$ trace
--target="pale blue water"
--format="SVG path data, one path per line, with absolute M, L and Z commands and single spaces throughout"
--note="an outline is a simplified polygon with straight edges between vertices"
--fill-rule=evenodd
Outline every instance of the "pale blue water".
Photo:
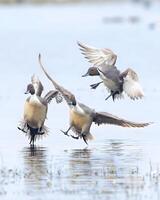
M 160 32 L 159 22 L 160 18 L 158 9 L 159 4 L 154 5 L 149 9 L 130 4 L 102 4 L 98 5 L 76 4 L 78 5 L 55 6 L 51 5 L 34 7 L 30 6 L 10 7 L 0 6 L 0 92 L 1 113 L 0 152 L 0 199 L 35 199 L 67 199 L 71 200 L 88 199 L 111 199 L 115 200 L 136 199 L 151 199 L 158 200 L 160 195 L 159 180 L 160 176 L 159 167 L 160 163 L 159 130 L 160 125 L 159 108 L 160 88 L 159 84 L 160 62 L 159 56 L 160 48 L 159 36 Z M 127 129 L 111 126 L 92 126 L 91 132 L 96 138 L 87 148 L 83 141 L 70 139 L 61 134 L 60 129 L 68 129 L 68 109 L 65 103 L 57 106 L 54 102 L 49 106 L 48 119 L 45 124 L 51 129 L 49 135 L 41 141 L 37 141 L 37 149 L 30 149 L 27 138 L 17 130 L 17 125 L 23 114 L 23 105 L 26 98 L 24 92 L 32 74 L 36 73 L 42 81 L 46 92 L 53 87 L 40 70 L 37 60 L 39 52 L 42 56 L 43 62 L 52 76 L 64 86 L 73 92 L 80 101 L 99 111 L 106 111 L 134 121 L 154 121 L 153 125 L 144 129 Z M 95 91 L 90 90 L 89 85 L 96 82 L 99 78 L 91 78 L 85 79 L 81 77 L 90 65 L 81 55 L 76 43 L 77 40 L 99 47 L 107 47 L 113 49 L 118 55 L 117 66 L 122 70 L 128 67 L 134 68 L 138 73 L 146 95 L 143 100 L 134 102 L 127 98 L 118 102 L 104 101 L 107 93 L 104 87 L 100 87 Z M 106 18 L 112 19 L 117 16 L 122 19 L 122 23 L 104 23 Z M 135 23 L 130 23 L 129 19 L 135 15 L 139 20 Z M 149 29 L 149 23 L 157 23 L 154 29 Z

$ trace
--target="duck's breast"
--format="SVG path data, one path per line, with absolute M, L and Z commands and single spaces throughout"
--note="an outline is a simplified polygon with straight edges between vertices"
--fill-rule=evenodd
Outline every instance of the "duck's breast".
M 102 78 L 104 84 L 107 88 L 108 89 L 114 91 L 119 89 L 119 87 L 116 82 L 112 81 L 111 79 L 105 78 L 104 79 Z
M 91 119 L 91 118 L 88 114 L 82 113 L 78 113 L 78 112 L 74 110 L 70 110 L 70 122 L 77 130 L 81 131 L 84 126 L 89 123 L 90 123 Z
M 120 72 L 118 71 L 116 67 L 112 66 L 108 67 L 106 67 L 100 68 L 99 73 L 100 73 L 100 77 L 103 81 L 104 85 L 110 90 L 115 91 L 115 90 L 119 90 L 120 85 L 118 84 L 120 84 L 119 75 Z
M 25 102 L 24 111 L 24 118 L 27 122 L 32 128 L 41 128 L 43 125 L 46 118 L 47 112 L 47 105 L 42 104 L 39 100 L 31 99 L 33 100 L 27 101 Z

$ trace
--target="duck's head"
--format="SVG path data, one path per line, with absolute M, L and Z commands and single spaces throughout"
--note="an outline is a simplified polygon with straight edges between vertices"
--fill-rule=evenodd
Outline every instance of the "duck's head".
M 98 76 L 99 74 L 98 69 L 97 71 L 97 67 L 90 67 L 87 72 L 86 74 L 82 75 L 82 77 L 91 76 Z
M 27 85 L 27 89 L 25 93 L 25 94 L 29 94 L 30 92 L 31 95 L 35 94 L 35 90 L 33 84 L 29 84 Z

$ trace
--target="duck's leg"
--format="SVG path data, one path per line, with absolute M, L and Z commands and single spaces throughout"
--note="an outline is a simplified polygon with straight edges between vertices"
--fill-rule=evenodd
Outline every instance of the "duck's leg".
M 85 134 L 84 136 L 83 134 L 82 137 L 85 143 L 88 145 L 86 138 Z
M 86 144 L 88 145 L 85 135 L 81 134 L 81 136 Z M 72 138 L 75 139 L 79 139 L 81 137 L 79 136 L 75 136 L 71 135 Z
M 103 81 L 90 85 L 91 89 L 95 89 L 102 83 L 104 82 Z
M 108 100 L 112 95 L 111 93 L 105 100 Z
M 83 126 L 82 131 L 80 135 L 80 137 L 82 137 L 84 142 L 88 145 L 88 141 L 87 143 L 88 138 L 88 134 L 90 134 L 90 128 L 92 123 L 92 119 L 89 119 L 91 120 L 87 122 L 89 123 L 87 123 Z
M 63 135 L 71 136 L 69 135 L 68 134 L 68 133 L 72 127 L 72 124 L 67 130 L 68 131 L 59 130 L 63 133 L 65 134 Z
M 86 134 L 82 133 L 78 136 L 75 136 L 71 135 L 72 138 L 76 139 L 83 138 L 84 142 L 88 145 L 86 138 Z
M 118 92 L 120 91 L 111 91 L 110 95 L 104 100 L 108 100 L 112 95 L 113 102 L 115 99 L 115 95 L 120 93 Z
M 27 122 L 23 122 L 22 124 L 21 122 L 21 125 L 17 127 L 18 129 L 25 133 L 27 133 L 29 128 L 28 129 Z M 26 129 L 27 129 L 27 130 L 26 131 Z
M 28 132 L 24 130 L 24 128 L 17 127 L 18 129 L 25 133 L 26 133 Z

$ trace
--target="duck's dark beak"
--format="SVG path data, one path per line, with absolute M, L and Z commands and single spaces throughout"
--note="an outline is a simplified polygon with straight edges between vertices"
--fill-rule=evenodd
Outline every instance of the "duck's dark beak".
M 88 71 L 86 74 L 82 75 L 82 77 L 90 76 L 89 75 Z
M 29 94 L 29 90 L 25 90 L 27 91 L 23 94 Z

